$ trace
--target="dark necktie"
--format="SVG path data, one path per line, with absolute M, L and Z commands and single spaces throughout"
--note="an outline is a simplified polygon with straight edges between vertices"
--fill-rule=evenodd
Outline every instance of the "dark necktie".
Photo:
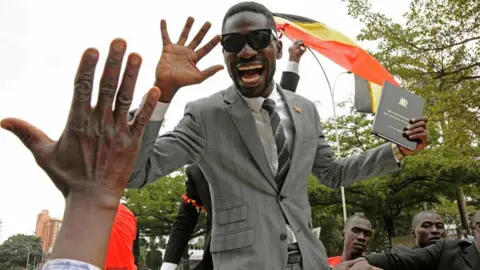
M 291 161 L 290 156 L 288 145 L 283 127 L 282 126 L 280 117 L 276 109 L 276 105 L 274 101 L 270 99 L 266 99 L 263 104 L 262 107 L 268 112 L 270 117 L 270 121 L 275 139 L 277 147 L 278 161 L 278 167 L 277 174 L 275 179 L 278 187 L 280 189 L 284 182 L 290 166 Z

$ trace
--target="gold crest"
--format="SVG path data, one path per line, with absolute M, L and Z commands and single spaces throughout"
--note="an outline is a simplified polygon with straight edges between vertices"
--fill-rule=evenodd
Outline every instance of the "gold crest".
M 408 107 L 408 100 L 402 97 L 401 97 L 398 104 L 403 107 L 406 108 Z

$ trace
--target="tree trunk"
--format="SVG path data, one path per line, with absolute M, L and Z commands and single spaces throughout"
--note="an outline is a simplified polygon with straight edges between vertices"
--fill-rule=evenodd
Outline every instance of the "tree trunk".
M 383 217 L 388 235 L 389 247 L 392 247 L 392 238 L 395 237 L 395 229 L 394 220 L 391 216 L 387 215 L 384 214 Z
M 471 234 L 468 218 L 467 208 L 464 195 L 463 188 L 460 184 L 456 189 L 457 197 L 457 203 L 460 216 L 463 229 L 466 230 L 469 235 Z

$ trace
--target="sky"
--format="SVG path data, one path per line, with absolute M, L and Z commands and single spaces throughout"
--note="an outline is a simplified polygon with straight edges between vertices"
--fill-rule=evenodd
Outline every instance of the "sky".
M 143 95 L 151 86 L 154 80 L 154 71 L 161 52 L 160 20 L 166 18 L 171 39 L 176 41 L 188 16 L 193 16 L 195 20 L 191 38 L 207 19 L 213 24 L 207 38 L 220 33 L 223 16 L 229 7 L 239 1 L 228 0 L 202 1 L 187 0 L 165 1 L 88 0 L 76 1 L 47 0 L 43 1 L 28 0 L 0 1 L 0 118 L 15 117 L 26 120 L 43 130 L 53 139 L 58 139 L 64 127 L 73 91 L 73 80 L 81 54 L 87 47 L 95 47 L 101 52 L 96 81 L 97 86 L 111 39 L 123 37 L 128 43 L 127 52 L 136 52 L 142 55 L 143 63 L 138 80 L 132 108 L 138 106 Z M 15 233 L 34 234 L 36 217 L 42 209 L 48 209 L 52 217 L 62 218 L 64 208 L 64 199 L 46 175 L 36 164 L 31 154 L 16 137 L 4 130 L 0 130 L 0 220 L 4 221 L 0 234 L 0 243 Z M 272 11 L 300 15 L 320 21 L 352 38 L 356 36 L 362 28 L 362 24 L 348 16 L 345 3 L 338 0 L 309 1 L 305 0 L 259 0 Z M 300 81 L 297 92 L 313 101 L 320 101 L 319 111 L 323 121 L 332 115 L 332 107 L 327 84 L 319 66 L 307 51 L 300 63 Z M 180 121 L 186 103 L 212 94 L 228 87 L 232 83 L 225 69 L 200 85 L 187 87 L 179 91 L 172 102 L 167 113 L 165 126 L 160 133 L 170 130 Z M 402 22 L 402 16 L 408 9 L 409 0 L 372 0 L 373 9 L 387 15 L 395 21 Z M 352 75 L 340 75 L 334 87 L 336 102 L 344 101 L 353 96 L 354 86 Z M 222 49 L 218 46 L 198 64 L 200 69 L 216 64 L 223 64 Z M 325 58 L 318 56 L 332 84 L 343 69 Z M 276 81 L 280 80 L 282 70 L 286 67 L 288 56 L 277 62 Z M 284 56 L 288 55 L 289 40 L 284 39 Z M 369 49 L 373 44 L 359 43 Z

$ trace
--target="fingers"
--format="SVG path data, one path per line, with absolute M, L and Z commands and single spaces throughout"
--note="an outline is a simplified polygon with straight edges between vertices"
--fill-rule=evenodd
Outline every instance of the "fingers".
M 16 135 L 28 149 L 32 152 L 34 156 L 38 156 L 42 145 L 48 142 L 53 142 L 45 133 L 29 123 L 25 121 L 19 119 L 13 118 L 7 118 L 2 120 L 0 124 L 2 128 L 10 131 Z
M 211 23 L 209 22 L 205 22 L 204 24 L 196 35 L 188 46 L 190 49 L 195 50 L 200 44 L 211 27 Z
M 301 48 L 299 47 L 304 46 L 304 44 L 303 40 L 296 40 L 294 43 L 294 44 L 296 48 Z
M 221 65 L 214 65 L 204 70 L 200 73 L 202 77 L 201 79 L 202 81 L 207 79 L 215 74 L 219 71 L 225 68 Z
M 91 48 L 85 51 L 82 56 L 80 62 L 74 81 L 74 92 L 68 119 L 67 124 L 67 128 L 77 130 L 83 130 L 87 119 L 87 113 L 90 109 L 91 103 L 91 98 L 93 87 L 95 69 L 99 56 L 98 50 Z
M 136 113 L 135 116 L 130 125 L 130 132 L 134 138 L 140 140 L 142 137 L 144 129 L 150 120 L 152 114 L 160 97 L 161 92 L 157 87 L 153 87 L 149 91 L 144 98 L 144 102 L 143 103 Z
M 177 43 L 177 44 L 184 45 L 186 41 L 187 40 L 193 24 L 194 22 L 194 18 L 192 17 L 188 17 L 185 25 Z
M 221 40 L 221 36 L 219 35 L 218 35 L 213 38 L 206 44 L 201 48 L 195 52 L 199 60 L 201 59 L 211 51 L 214 47 L 218 45 L 218 44 Z
M 428 118 L 425 116 L 423 116 L 418 118 L 412 119 L 411 118 L 410 123 L 414 124 L 418 122 L 421 122 L 422 121 L 426 123 L 428 122 Z
M 167 29 L 167 25 L 166 20 L 163 20 L 162 18 L 160 26 L 161 30 L 161 34 L 163 46 L 166 46 L 171 44 L 172 43 L 169 36 Z
M 131 105 L 133 98 L 134 91 L 140 68 L 141 67 L 142 59 L 139 54 L 134 53 L 129 55 L 126 66 L 123 76 L 121 84 L 116 98 L 115 107 L 113 114 L 117 126 L 126 126 L 127 122 L 127 117 L 128 111 Z
M 98 101 L 95 109 L 101 116 L 105 113 L 106 109 L 111 109 L 113 105 L 113 101 L 117 88 L 124 54 L 125 54 L 127 43 L 122 39 L 116 39 L 111 42 L 109 53 L 106 61 L 103 74 L 100 83 L 100 87 Z
M 419 140 L 426 141 L 427 137 L 426 126 L 427 121 L 428 121 L 426 117 L 419 117 L 421 118 L 411 120 L 412 123 L 413 124 L 405 128 L 405 135 L 411 140 Z
M 420 128 L 412 131 L 406 132 L 406 134 L 409 140 L 417 140 L 426 141 L 427 139 L 427 134 L 425 130 Z

